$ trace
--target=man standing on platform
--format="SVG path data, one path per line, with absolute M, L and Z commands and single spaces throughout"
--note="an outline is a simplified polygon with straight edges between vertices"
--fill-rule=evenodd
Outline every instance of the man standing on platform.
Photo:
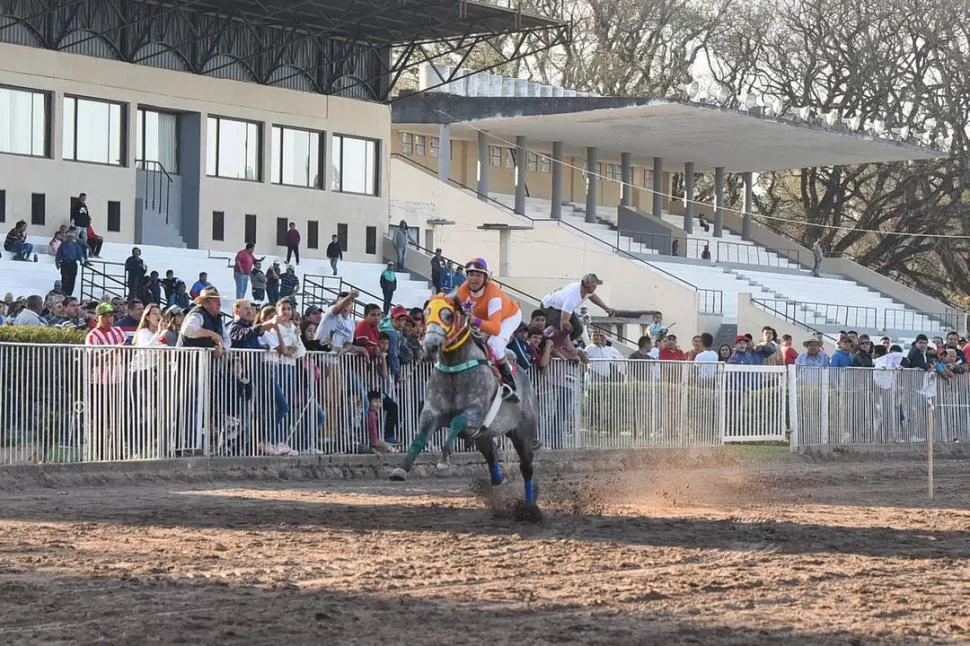
M 289 227 L 286 233 L 286 244 L 287 248 L 286 263 L 289 264 L 291 260 L 291 256 L 295 256 L 295 263 L 298 267 L 300 263 L 299 252 L 299 245 L 301 241 L 301 236 L 294 222 L 290 222 Z
M 338 260 L 342 260 L 342 248 L 338 240 L 338 236 L 333 234 L 332 240 L 329 244 L 326 251 L 326 255 L 330 262 L 330 265 L 333 271 L 334 276 L 338 275 L 338 270 L 337 268 Z
M 73 232 L 68 232 L 55 257 L 55 264 L 61 275 L 61 290 L 67 296 L 72 295 L 74 291 L 79 263 L 83 262 L 85 258 L 84 250 Z

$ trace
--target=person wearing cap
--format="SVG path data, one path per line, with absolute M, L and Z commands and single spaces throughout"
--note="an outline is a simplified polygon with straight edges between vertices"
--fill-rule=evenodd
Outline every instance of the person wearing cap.
M 294 267 L 291 265 L 287 265 L 284 273 L 280 279 L 280 286 L 279 297 L 285 299 L 289 299 L 299 292 L 299 278 L 296 276 Z
M 767 343 L 761 345 L 755 346 L 748 335 L 740 335 L 735 338 L 735 349 L 727 363 L 738 365 L 761 365 L 764 361 L 764 359 L 775 354 L 776 348 L 772 345 Z
M 401 364 L 411 363 L 410 348 L 403 348 L 404 344 L 403 333 L 409 314 L 408 309 L 401 305 L 396 305 L 391 308 L 389 316 L 380 323 L 379 328 L 381 332 L 387 333 L 390 344 L 387 357 L 388 369 L 397 380 L 401 375 Z M 408 361 L 401 361 L 402 347 Z
M 521 311 L 517 302 L 506 295 L 501 288 L 491 280 L 487 261 L 482 258 L 474 258 L 464 265 L 468 280 L 456 290 L 455 297 L 464 305 L 472 326 L 477 328 L 489 336 L 487 343 L 506 388 L 505 397 L 510 403 L 519 401 L 514 378 L 507 359 L 507 346 L 515 331 L 522 321 Z
M 221 356 L 224 350 L 230 348 L 231 343 L 223 324 L 221 313 L 221 297 L 216 287 L 208 287 L 203 289 L 199 296 L 195 300 L 195 305 L 184 319 L 179 334 L 178 346 L 184 347 L 211 348 L 217 357 Z
M 207 272 L 200 272 L 198 280 L 192 285 L 189 291 L 189 296 L 193 299 L 197 298 L 203 289 L 207 287 L 212 287 L 212 284 L 208 281 Z
M 87 335 L 85 339 L 85 345 L 92 346 L 101 346 L 124 345 L 126 341 L 127 337 L 124 331 L 120 328 L 114 326 L 114 319 L 115 311 L 113 306 L 109 303 L 101 303 L 96 308 L 95 313 L 96 327 L 91 330 Z
M 323 345 L 330 345 L 333 352 L 340 352 L 346 347 L 350 347 L 354 340 L 355 325 L 351 317 L 354 301 L 360 294 L 355 290 L 339 293 L 337 300 L 331 308 L 326 312 L 317 328 L 315 339 Z
M 517 328 L 507 347 L 515 355 L 517 364 L 524 370 L 529 370 L 535 363 L 537 359 L 536 355 L 528 341 L 529 326 L 522 321 Z
M 301 326 L 307 323 L 311 323 L 316 326 L 320 325 L 322 318 L 322 312 L 321 308 L 312 305 L 306 308 L 305 308 L 303 316 L 301 320 Z
M 68 231 L 64 241 L 57 251 L 55 258 L 55 265 L 60 272 L 62 284 L 62 292 L 68 296 L 73 295 L 78 269 L 78 264 L 86 261 L 86 254 L 80 243 L 78 242 L 74 233 Z
M 822 351 L 822 343 L 815 337 L 810 337 L 803 342 L 804 351 L 797 358 L 795 362 L 795 366 L 820 367 L 829 367 L 830 363 L 828 355 Z
M 384 317 L 389 314 L 394 293 L 397 287 L 397 279 L 393 262 L 388 262 L 380 277 L 380 285 L 383 295 L 383 302 L 382 313 Z
M 603 283 L 595 273 L 588 273 L 580 281 L 568 284 L 544 296 L 542 300 L 542 307 L 546 314 L 547 324 L 564 329 L 568 329 L 570 333 L 570 338 L 574 341 L 581 339 L 584 331 L 583 324 L 576 312 L 588 299 L 614 317 L 617 312 L 606 304 L 594 293 L 597 287 Z
M 851 336 L 847 335 L 839 339 L 837 351 L 830 357 L 829 366 L 833 368 L 838 368 L 853 367 L 853 357 L 854 343 Z

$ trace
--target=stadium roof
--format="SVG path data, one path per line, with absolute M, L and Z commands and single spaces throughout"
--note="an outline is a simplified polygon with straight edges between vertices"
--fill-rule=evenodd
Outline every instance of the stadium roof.
M 308 28 L 323 35 L 351 40 L 365 40 L 371 44 L 391 45 L 441 41 L 445 39 L 510 33 L 561 27 L 561 23 L 534 14 L 469 0 L 181 0 L 195 11 L 208 12 L 239 17 L 256 24 Z
M 394 104 L 394 124 L 416 124 L 416 129 L 437 133 L 432 123 L 452 122 L 452 137 L 472 139 L 483 129 L 496 139 L 513 142 L 516 136 L 526 136 L 529 147 L 551 147 L 551 141 L 563 141 L 565 154 L 584 155 L 586 146 L 598 147 L 602 158 L 628 151 L 636 164 L 649 164 L 653 157 L 662 157 L 666 168 L 682 168 L 685 162 L 693 161 L 698 171 L 722 166 L 729 172 L 782 170 L 816 166 L 933 159 L 946 155 L 937 151 L 862 134 L 824 128 L 788 119 L 765 117 L 715 106 L 656 99 L 471 97 L 428 96 L 405 99 Z M 423 98 L 425 105 L 416 110 Z

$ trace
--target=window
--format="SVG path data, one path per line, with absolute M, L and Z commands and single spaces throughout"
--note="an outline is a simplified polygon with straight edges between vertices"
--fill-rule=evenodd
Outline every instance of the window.
M 286 240 L 288 227 L 288 220 L 285 218 L 281 218 L 277 217 L 277 229 L 276 233 L 277 241 L 277 246 L 287 246 Z
M 259 181 L 261 176 L 260 161 L 260 142 L 261 124 L 219 117 L 207 117 L 207 128 L 206 175 L 225 178 Z
M 431 157 L 435 158 L 439 157 L 440 153 L 440 137 L 432 137 L 431 140 L 431 152 L 430 150 Z
M 643 182 L 642 186 L 648 188 L 652 188 L 653 182 L 653 173 L 652 169 L 644 168 L 643 173 Z
M 541 173 L 551 173 L 551 167 L 552 161 L 550 157 L 544 154 L 541 158 Z
M 44 157 L 49 155 L 48 139 L 48 97 L 46 93 L 0 87 L 0 152 Z
M 494 146 L 489 146 L 490 165 L 497 167 L 501 166 L 502 148 Z
M 345 223 L 338 223 L 337 228 L 337 232 L 338 242 L 342 251 L 345 252 L 348 250 L 348 225 Z
M 124 144 L 125 138 L 124 109 L 121 104 L 73 97 L 63 97 L 63 159 L 90 162 L 122 166 L 124 162 Z
M 271 183 L 312 188 L 322 188 L 320 171 L 323 152 L 322 143 L 325 139 L 320 132 L 303 130 L 275 125 L 272 129 L 272 158 Z
M 244 242 L 247 244 L 255 244 L 256 240 L 257 223 L 255 214 L 245 214 Z
M 532 152 L 527 152 L 527 170 L 535 173 L 538 169 L 538 158 L 537 154 Z
M 307 249 L 315 249 L 319 248 L 319 226 L 317 221 L 308 221 L 307 226 Z
M 452 160 L 454 159 L 455 146 L 455 142 L 452 140 L 450 141 L 449 142 L 449 159 Z
M 415 156 L 426 156 L 426 140 L 425 136 L 421 135 L 415 135 Z
M 211 236 L 213 241 L 224 241 L 224 211 L 212 211 L 212 234 Z
M 160 165 L 168 172 L 172 174 L 178 174 L 178 115 L 139 108 L 136 117 L 136 164 L 140 167 L 146 167 L 145 162 L 155 162 Z M 148 164 L 149 170 L 154 165 Z
M 505 168 L 515 168 L 515 151 L 512 149 L 505 149 Z
M 372 140 L 334 134 L 332 148 L 333 181 L 332 188 L 336 191 L 372 195 L 378 195 L 378 152 L 379 142 Z
M 616 164 L 612 163 L 607 163 L 605 175 L 607 180 L 619 180 L 621 175 L 620 166 Z
M 365 253 L 372 255 L 377 254 L 377 229 L 373 226 L 367 226 L 365 233 Z
M 31 225 L 37 225 L 41 226 L 45 225 L 46 215 L 46 195 L 44 194 L 33 193 L 31 196 Z
M 5 190 L 0 190 L 0 222 L 5 222 L 6 208 L 6 194 Z
M 121 203 L 118 201 L 108 201 L 107 206 L 107 230 L 113 232 L 121 232 Z
M 403 143 L 402 147 L 403 153 L 408 155 L 413 154 L 414 146 L 414 138 L 413 134 L 409 133 L 403 133 Z

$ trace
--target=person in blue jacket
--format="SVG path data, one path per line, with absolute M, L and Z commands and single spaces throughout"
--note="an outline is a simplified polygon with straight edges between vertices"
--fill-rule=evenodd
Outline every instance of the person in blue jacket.
M 833 368 L 853 367 L 854 363 L 853 354 L 853 343 L 850 337 L 847 335 L 840 338 L 838 350 L 831 356 L 829 365 Z

